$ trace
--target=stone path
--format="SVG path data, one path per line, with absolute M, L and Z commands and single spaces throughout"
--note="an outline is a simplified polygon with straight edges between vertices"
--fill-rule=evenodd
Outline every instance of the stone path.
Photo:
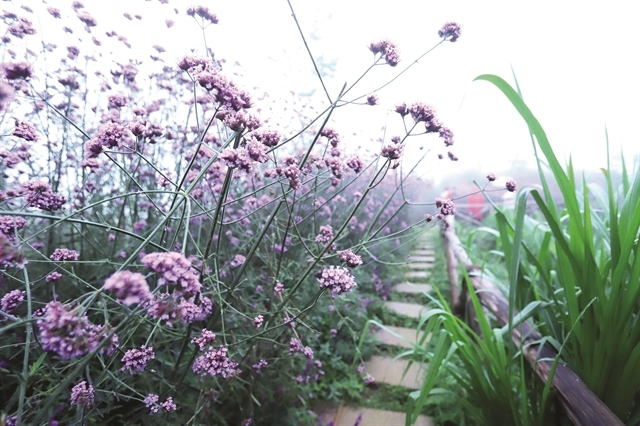
M 419 389 L 426 373 L 426 366 L 414 362 L 405 374 L 409 363 L 406 359 L 395 359 L 390 357 L 374 356 L 364 365 L 364 371 L 374 377 L 377 382 L 403 386 L 410 390 Z M 408 258 L 409 270 L 404 276 L 406 281 L 394 286 L 393 292 L 414 294 L 432 291 L 432 287 L 426 281 L 435 260 L 433 246 L 430 239 L 424 238 Z M 333 420 L 335 426 L 353 426 L 360 420 L 359 426 L 405 426 L 405 413 L 358 407 L 340 406 Z M 375 332 L 381 344 L 391 345 L 409 349 L 420 342 L 423 337 L 423 333 L 413 329 L 390 326 L 386 326 Z M 417 304 L 387 301 L 384 306 L 398 314 L 418 318 L 428 310 L 425 306 Z M 419 416 L 415 426 L 433 426 L 432 420 L 425 416 Z

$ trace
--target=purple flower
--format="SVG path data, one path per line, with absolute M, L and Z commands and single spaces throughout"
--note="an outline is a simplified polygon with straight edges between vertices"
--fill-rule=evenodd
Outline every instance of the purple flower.
M 399 159 L 402 155 L 404 149 L 404 145 L 398 144 L 386 144 L 382 149 L 381 156 L 387 158 L 391 160 L 395 160 Z
M 291 338 L 290 340 L 289 353 L 291 355 L 293 355 L 297 353 L 301 353 L 303 350 L 303 346 L 300 340 L 296 338 Z
M 56 271 L 54 271 L 49 274 L 45 277 L 46 282 L 55 282 L 60 280 L 62 276 L 62 274 Z
M 161 404 L 162 408 L 164 408 L 166 412 L 175 411 L 177 408 L 176 404 L 173 401 L 172 397 L 168 397 L 166 401 Z
M 461 26 L 454 22 L 446 22 L 443 26 L 438 32 L 439 37 L 444 38 L 442 39 L 447 39 L 447 37 L 451 37 L 450 41 L 453 42 L 457 41 L 461 34 Z
M 330 289 L 332 296 L 343 294 L 348 291 L 357 286 L 354 278 L 346 267 L 337 267 L 332 265 L 323 269 L 324 270 L 318 272 L 317 278 L 321 288 L 326 288 Z
M 443 139 L 445 146 L 452 146 L 454 143 L 453 136 L 453 132 L 448 128 L 442 125 L 438 131 L 440 138 Z
M 259 328 L 262 326 L 264 319 L 265 318 L 261 315 L 256 316 L 253 321 L 255 327 L 258 328 Z
M 7 293 L 0 299 L 0 309 L 6 313 L 10 313 L 18 306 L 23 302 L 25 297 L 26 293 L 25 291 L 18 290 L 14 290 Z
M 506 189 L 510 192 L 515 192 L 517 188 L 517 183 L 512 179 L 510 179 L 506 181 L 505 185 Z
M 15 127 L 13 133 L 14 136 L 18 137 L 30 142 L 36 142 L 39 138 L 36 130 L 34 126 L 29 123 L 25 121 L 22 121 L 15 119 Z
M 37 33 L 33 26 L 31 22 L 25 18 L 19 17 L 17 21 L 10 25 L 7 29 L 9 33 L 18 38 L 22 38 L 27 35 L 32 35 Z
M 234 256 L 234 258 L 229 264 L 231 268 L 235 268 L 244 264 L 246 260 L 245 256 L 238 254 Z
M 361 257 L 353 252 L 349 249 L 342 251 L 338 252 L 339 258 L 340 261 L 347 264 L 348 267 L 355 268 L 363 263 Z
M 56 248 L 50 258 L 55 261 L 74 261 L 79 259 L 79 253 L 73 250 L 68 249 L 64 248 Z
M 493 173 L 489 173 L 486 177 L 489 182 L 492 182 L 496 180 L 496 175 Z
M 10 243 L 7 238 L 4 234 L 0 233 L 0 269 L 5 269 L 11 266 L 16 266 L 22 268 L 27 262 L 23 255 L 17 248 L 17 247 Z
M 235 168 L 249 172 L 251 169 L 252 160 L 247 149 L 243 148 L 238 148 L 234 149 L 230 148 L 226 148 L 220 156 L 220 157 L 225 163 L 229 168 Z
M 456 209 L 455 205 L 452 200 L 448 199 L 446 199 L 436 198 L 436 207 L 440 209 L 440 213 L 445 216 L 448 215 L 455 215 Z
M 309 347 L 307 346 L 302 349 L 302 354 L 308 359 L 313 359 L 314 357 L 314 353 L 312 349 Z
M 70 404 L 88 408 L 94 406 L 94 389 L 91 385 L 87 386 L 87 381 L 82 381 L 73 387 L 71 393 Z
M 62 359 L 73 359 L 92 351 L 107 337 L 107 330 L 102 326 L 97 326 L 90 323 L 86 315 L 79 316 L 78 312 L 70 307 L 59 302 L 49 302 L 45 307 L 45 314 L 37 321 L 40 337 L 40 343 L 45 350 L 57 353 Z M 117 337 L 111 341 L 116 344 Z
M 23 186 L 26 191 L 26 196 L 27 207 L 35 207 L 47 211 L 52 211 L 59 210 L 66 201 L 65 198 L 52 192 L 50 186 L 43 182 L 37 180 L 33 180 L 24 184 Z
M 200 16 L 201 18 L 210 22 L 213 24 L 217 24 L 219 22 L 216 14 L 210 12 L 208 8 L 203 6 L 192 6 L 187 9 L 186 14 L 193 17 L 196 15 Z
M 276 131 L 271 131 L 259 129 L 251 133 L 251 137 L 268 147 L 273 147 L 277 146 L 282 136 Z
M 253 364 L 252 367 L 256 372 L 259 372 L 262 368 L 267 366 L 268 364 L 266 360 L 265 359 L 261 359 L 257 364 Z
M 421 102 L 414 102 L 408 110 L 415 122 L 423 122 L 427 123 L 432 121 L 435 117 L 436 113 L 434 108 L 431 106 Z
M 320 226 L 318 235 L 315 237 L 315 241 L 318 243 L 324 244 L 329 242 L 334 236 L 332 227 L 329 225 L 325 225 L 327 226 Z
M 377 94 L 373 93 L 369 95 L 368 95 L 366 99 L 367 99 L 367 104 L 373 106 L 377 105 L 379 101 L 379 98 Z
M 115 273 L 105 280 L 103 288 L 114 293 L 116 300 L 126 306 L 130 306 L 134 304 L 138 304 L 149 299 L 151 295 L 150 290 L 144 275 L 134 272 L 123 270 Z
M 0 216 L 0 232 L 6 236 L 9 241 L 14 241 L 16 234 L 16 230 L 20 230 L 26 225 L 27 221 L 23 217 L 17 216 Z
M 0 81 L 0 112 L 7 111 L 10 103 L 14 100 L 15 96 L 15 91 L 12 86 L 4 82 Z
M 145 398 L 143 402 L 144 402 L 146 407 L 151 409 L 150 410 L 150 415 L 156 414 L 159 410 L 160 407 L 157 405 L 158 399 L 159 401 L 159 396 L 155 394 L 148 394 Z
M 210 375 L 212 376 L 221 375 L 224 379 L 236 373 L 236 369 L 238 364 L 230 360 L 227 354 L 228 350 L 225 346 L 220 346 L 219 349 L 210 348 L 205 354 L 196 358 L 192 367 L 194 372 L 195 373 L 201 376 Z
M 121 371 L 129 370 L 129 372 L 132 376 L 135 372 L 141 372 L 145 369 L 147 364 L 150 360 L 156 358 L 152 347 L 147 348 L 143 345 L 140 350 L 136 349 L 131 349 L 126 351 L 121 361 L 124 365 L 121 369 Z
M 360 173 L 364 166 L 362 160 L 358 154 L 354 154 L 347 160 L 346 165 L 350 168 L 356 173 Z
M 394 67 L 400 62 L 399 53 L 396 44 L 388 40 L 381 40 L 376 42 L 372 42 L 369 46 L 369 48 L 375 55 L 379 53 L 383 55 L 387 64 Z
M 216 335 L 212 332 L 206 329 L 203 329 L 200 337 L 196 337 L 191 340 L 191 343 L 198 345 L 200 350 L 202 351 L 207 346 L 216 339 Z
M 142 259 L 142 262 L 146 267 L 159 274 L 158 285 L 161 286 L 167 284 L 175 284 L 174 295 L 181 296 L 186 298 L 194 296 L 200 292 L 201 285 L 199 281 L 198 273 L 192 267 L 190 261 L 181 254 L 176 252 L 163 253 L 158 252 L 145 255 Z
M 281 283 L 279 282 L 278 281 L 274 287 L 274 292 L 279 293 L 281 293 L 284 289 L 284 285 Z

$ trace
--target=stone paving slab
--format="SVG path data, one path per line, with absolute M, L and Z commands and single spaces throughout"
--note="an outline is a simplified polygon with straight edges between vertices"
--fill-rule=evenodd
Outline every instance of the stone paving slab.
M 430 272 L 426 271 L 410 271 L 412 272 L 407 272 L 403 274 L 404 277 L 409 279 L 418 278 L 426 279 L 430 276 Z
M 417 333 L 415 329 L 400 327 L 386 326 L 376 332 L 376 336 L 379 339 L 380 343 L 395 346 L 406 348 L 413 348 L 415 343 L 416 344 L 420 345 L 420 340 L 424 335 L 424 330 Z M 424 341 L 428 341 L 428 337 L 427 339 Z
M 404 293 L 430 293 L 433 289 L 430 284 L 423 284 L 408 282 L 404 282 L 398 284 L 393 287 L 393 291 Z
M 360 426 L 405 426 L 406 413 L 398 412 L 387 411 L 369 408 L 361 408 L 341 406 L 335 421 L 335 426 L 351 426 L 355 425 L 361 415 Z M 433 421 L 428 417 L 420 415 L 414 425 L 417 426 L 434 426 Z
M 372 376 L 376 382 L 405 387 L 409 389 L 421 389 L 426 371 L 426 364 L 422 369 L 419 363 L 413 362 L 405 376 L 404 372 L 410 361 L 402 359 L 395 359 L 387 357 L 377 356 L 372 356 L 370 360 L 364 364 L 364 372 Z
M 430 309 L 423 305 L 419 304 L 399 302 L 389 301 L 384 302 L 385 307 L 386 307 L 401 315 L 415 318 L 419 318 Z
M 433 263 L 415 262 L 413 262 L 408 264 L 409 268 L 414 269 L 422 270 L 425 269 L 432 269 L 433 267 Z
M 408 262 L 418 262 L 431 263 L 435 263 L 435 256 L 425 255 L 409 255 L 407 259 Z
M 433 256 L 435 255 L 435 251 L 433 250 L 422 250 L 419 249 L 411 251 L 410 257 L 417 256 Z

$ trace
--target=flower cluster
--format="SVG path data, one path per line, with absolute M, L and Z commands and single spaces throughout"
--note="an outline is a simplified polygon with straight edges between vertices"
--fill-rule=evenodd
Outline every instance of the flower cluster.
M 370 49 L 375 56 L 379 53 L 384 56 L 386 63 L 393 67 L 394 67 L 398 64 L 400 60 L 399 51 L 394 43 L 388 40 L 381 40 L 376 42 L 372 42 L 369 46 L 369 51 Z
M 6 313 L 10 313 L 18 306 L 23 302 L 25 296 L 27 292 L 19 290 L 14 290 L 5 294 L 0 300 L 0 310 Z
M 232 268 L 236 268 L 236 267 L 240 266 L 245 263 L 246 259 L 246 257 L 242 255 L 238 254 L 236 255 L 235 255 L 234 259 L 229 262 L 229 266 Z
M 333 297 L 343 294 L 357 286 L 355 279 L 348 269 L 343 267 L 337 267 L 332 265 L 318 272 L 317 278 L 321 288 L 329 288 Z
M 88 408 L 92 407 L 94 404 L 94 389 L 91 385 L 87 385 L 87 381 L 82 381 L 73 387 L 71 393 L 70 404 Z
M 315 237 L 315 241 L 318 243 L 324 244 L 329 242 L 334 236 L 333 230 L 331 226 L 329 225 L 322 225 L 324 226 L 320 226 L 318 235 Z
M 352 252 L 350 249 L 338 252 L 339 260 L 344 263 L 349 267 L 354 268 L 362 264 L 363 263 L 361 257 Z
M 108 336 L 104 327 L 91 324 L 85 314 L 81 316 L 67 305 L 57 302 L 49 302 L 45 307 L 45 311 L 43 317 L 37 321 L 41 345 L 47 351 L 56 352 L 62 359 L 73 359 L 92 351 Z M 117 338 L 113 338 L 112 343 L 117 342 Z
M 174 284 L 176 288 L 174 292 L 175 296 L 191 297 L 200 292 L 201 285 L 196 270 L 192 268 L 190 261 L 180 253 L 174 252 L 163 253 L 157 252 L 145 255 L 142 259 L 142 263 L 149 269 L 159 274 L 158 285 L 161 286 L 167 284 Z
M 66 201 L 65 198 L 52 192 L 50 186 L 42 181 L 33 180 L 24 184 L 23 188 L 26 193 L 25 195 L 27 204 L 27 207 L 35 207 L 47 211 L 54 211 L 59 210 Z
M 190 16 L 195 17 L 196 15 L 199 16 L 203 19 L 215 24 L 219 22 L 216 14 L 210 12 L 208 8 L 200 5 L 198 6 L 192 6 L 187 9 L 186 13 Z
M 314 353 L 311 348 L 307 346 L 303 346 L 300 340 L 296 338 L 291 338 L 289 346 L 289 354 L 294 355 L 297 353 L 302 353 L 306 358 L 310 359 L 314 359 Z
M 391 160 L 395 160 L 399 159 L 402 155 L 404 149 L 404 145 L 398 144 L 386 144 L 382 149 L 381 156 L 387 158 Z
M 253 322 L 255 327 L 258 328 L 259 328 L 262 326 L 264 319 L 263 315 L 258 315 L 258 316 L 254 318 Z
M 436 198 L 435 203 L 436 201 L 436 207 L 440 209 L 440 213 L 445 216 L 448 215 L 454 215 L 456 211 L 456 209 L 455 205 L 452 200 L 448 199 L 444 199 Z
M 346 161 L 346 165 L 350 168 L 356 173 L 360 173 L 362 170 L 364 166 L 362 160 L 358 154 L 354 154 Z
M 50 258 L 55 261 L 74 261 L 79 259 L 79 253 L 74 250 L 63 248 L 56 248 Z
M 438 32 L 439 37 L 446 39 L 449 37 L 452 37 L 448 40 L 455 43 L 460 36 L 461 34 L 461 26 L 454 22 L 446 22 L 443 26 Z
M 517 188 L 517 184 L 514 180 L 510 179 L 506 181 L 505 185 L 506 189 L 510 192 L 515 192 Z
M 125 127 L 117 123 L 110 122 L 101 126 L 93 139 L 91 139 L 85 143 L 85 149 L 87 153 L 87 158 L 95 158 L 102 152 L 104 147 L 111 148 L 118 147 L 123 139 L 125 134 Z
M 149 360 L 156 358 L 152 347 L 147 348 L 144 344 L 140 349 L 133 349 L 127 350 L 121 361 L 124 364 L 120 371 L 128 370 L 131 375 L 132 375 L 136 372 L 144 371 Z
M 150 415 L 155 415 L 162 407 L 166 412 L 175 411 L 177 408 L 176 404 L 173 401 L 173 397 L 168 397 L 166 401 L 161 404 L 158 404 L 159 396 L 156 394 L 149 393 L 145 398 L 143 402 L 144 402 L 146 407 L 150 409 Z
M 25 258 L 23 254 L 17 249 L 15 245 L 11 244 L 8 239 L 4 234 L 0 233 L 0 269 L 5 269 L 11 266 L 23 267 L 27 263 Z
M 26 79 L 31 77 L 32 73 L 32 69 L 30 64 L 26 62 L 17 62 L 13 63 L 7 63 L 2 65 L 4 72 L 5 78 L 8 80 Z
M 213 376 L 220 375 L 224 378 L 230 377 L 236 373 L 238 364 L 232 361 L 228 357 L 228 348 L 221 346 L 217 349 L 211 347 L 202 355 L 197 357 L 194 362 L 192 367 L 194 372 L 195 373 L 201 376 L 209 375 Z
M 22 121 L 15 119 L 15 127 L 12 135 L 18 137 L 30 142 L 36 142 L 39 137 L 36 130 L 34 126 L 29 123 L 25 121 Z
M 141 273 L 126 271 L 118 271 L 105 280 L 103 288 L 108 291 L 112 291 L 117 301 L 127 306 L 143 302 L 150 298 L 151 295 L 149 287 L 145 278 Z
M 27 222 L 23 217 L 17 216 L 0 216 L 0 232 L 6 236 L 9 241 L 14 241 L 16 234 L 16 230 L 21 230 L 25 226 Z

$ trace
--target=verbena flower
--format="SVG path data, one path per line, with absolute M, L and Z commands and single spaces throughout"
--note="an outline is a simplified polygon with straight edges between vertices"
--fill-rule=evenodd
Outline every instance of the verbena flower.
M 439 37 L 446 39 L 449 37 L 451 37 L 449 40 L 453 42 L 457 41 L 461 34 L 461 26 L 454 22 L 446 22 L 443 26 L 438 32 Z
M 36 130 L 34 126 L 29 123 L 25 121 L 22 121 L 15 119 L 15 127 L 12 135 L 18 137 L 30 142 L 36 142 L 39 137 Z
M 66 201 L 65 198 L 52 192 L 49 185 L 41 181 L 35 180 L 31 180 L 23 185 L 24 190 L 26 191 L 25 195 L 27 207 L 35 207 L 47 211 L 54 211 L 59 210 Z
M 27 221 L 23 217 L 17 216 L 0 216 L 0 232 L 6 236 L 9 241 L 15 241 L 16 234 L 16 230 L 20 230 L 26 226 Z
M 18 290 L 14 290 L 5 294 L 0 300 L 0 310 L 6 313 L 10 313 L 23 302 L 25 297 L 26 293 L 25 291 Z
M 318 243 L 324 244 L 329 242 L 334 236 L 332 227 L 329 225 L 322 225 L 324 226 L 320 226 L 318 235 L 315 237 L 315 241 Z
M 456 209 L 455 205 L 452 200 L 448 199 L 446 199 L 436 198 L 436 207 L 440 209 L 440 213 L 445 216 L 448 215 L 454 215 L 456 211 Z
M 159 399 L 159 396 L 151 393 L 147 395 L 144 400 L 145 406 L 150 409 L 150 415 L 156 414 L 159 410 L 160 407 L 157 403 Z
M 398 144 L 386 144 L 382 149 L 381 156 L 389 159 L 394 160 L 398 159 L 403 155 L 404 145 Z
M 12 86 L 4 82 L 0 81 L 0 112 L 4 112 L 8 110 L 8 108 L 11 103 L 15 98 L 15 91 Z
M 15 245 L 11 244 L 7 237 L 4 234 L 0 233 L 0 269 L 5 269 L 14 266 L 22 268 L 27 262 L 24 256 L 18 249 Z
M 105 290 L 113 292 L 117 301 L 127 306 L 141 303 L 147 300 L 151 297 L 151 293 L 145 277 L 140 273 L 123 270 L 115 273 L 105 280 L 103 287 Z
M 72 308 L 59 302 L 49 302 L 45 307 L 44 315 L 37 322 L 41 345 L 47 351 L 54 352 L 64 359 L 73 359 L 92 351 L 108 336 L 103 326 L 97 326 L 90 323 L 85 314 L 81 316 Z
M 506 181 L 505 185 L 506 189 L 510 192 L 515 192 L 517 188 L 517 184 L 514 180 L 510 179 Z
M 374 106 L 378 104 L 379 100 L 379 98 L 377 94 L 373 93 L 369 95 L 368 95 L 366 99 L 368 105 Z
M 236 255 L 235 255 L 234 259 L 229 262 L 229 266 L 232 268 L 235 268 L 240 266 L 245 263 L 246 259 L 245 256 L 238 254 Z
M 395 67 L 400 62 L 399 51 L 394 43 L 385 39 L 376 42 L 372 42 L 369 46 L 369 48 L 375 56 L 379 53 L 384 56 L 386 63 L 393 67 Z
M 496 175 L 493 173 L 488 173 L 486 177 L 489 182 L 492 182 L 496 180 Z
M 48 282 L 54 282 L 58 281 L 62 278 L 62 274 L 56 271 L 53 271 L 45 277 L 45 281 Z
M 147 348 L 144 344 L 140 349 L 133 349 L 127 350 L 121 361 L 124 365 L 120 370 L 122 371 L 129 370 L 129 373 L 132 375 L 136 372 L 144 371 L 149 360 L 156 358 L 152 347 Z
M 173 252 L 162 253 L 158 252 L 145 255 L 142 259 L 142 263 L 148 268 L 155 272 L 159 275 L 158 283 L 159 287 L 166 284 L 175 285 L 174 295 L 188 298 L 194 296 L 200 292 L 201 285 L 199 279 L 197 271 L 191 267 L 191 262 L 180 253 Z
M 216 334 L 206 329 L 202 329 L 200 337 L 196 337 L 191 340 L 191 343 L 198 345 L 199 349 L 202 351 L 212 342 L 216 339 Z
M 87 381 L 82 381 L 73 387 L 71 392 L 70 403 L 72 405 L 77 405 L 82 407 L 91 408 L 94 404 L 94 389 L 91 385 L 87 385 Z
M 228 357 L 228 348 L 221 346 L 217 349 L 211 348 L 202 355 L 197 357 L 193 364 L 192 368 L 195 373 L 201 376 L 209 375 L 212 376 L 221 375 L 224 379 L 236 373 L 236 369 L 238 364 L 232 361 Z
M 333 266 L 326 267 L 317 273 L 317 278 L 321 288 L 328 288 L 331 292 L 332 296 L 343 294 L 357 286 L 355 279 L 348 269 L 343 267 L 338 267 L 331 265 Z
M 261 315 L 256 316 L 253 321 L 255 327 L 258 328 L 259 328 L 262 326 L 264 319 L 265 318 Z
M 351 268 L 355 268 L 363 263 L 361 257 L 352 252 L 349 248 L 346 250 L 338 252 L 339 260 L 344 263 Z
M 56 248 L 50 258 L 55 261 L 74 261 L 79 259 L 79 253 L 74 250 L 63 248 Z
M 176 404 L 173 401 L 172 397 L 168 397 L 166 401 L 161 404 L 162 408 L 164 408 L 166 412 L 175 411 L 177 408 Z
M 362 170 L 364 166 L 362 160 L 358 154 L 354 154 L 346 161 L 346 165 L 350 168 L 356 173 L 360 173 Z

